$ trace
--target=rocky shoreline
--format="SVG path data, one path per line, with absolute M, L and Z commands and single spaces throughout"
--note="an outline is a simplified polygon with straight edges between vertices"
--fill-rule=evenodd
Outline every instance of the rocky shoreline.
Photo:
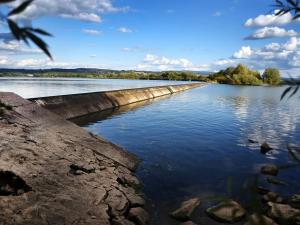
M 40 225 L 56 224 L 67 225 L 71 224 L 82 225 L 112 225 L 124 225 L 145 224 L 148 216 L 143 208 L 145 201 L 139 192 L 140 182 L 132 173 L 140 161 L 136 157 L 117 146 L 101 138 L 91 134 L 72 123 L 37 105 L 12 93 L 0 93 L 0 102 L 9 108 L 3 108 L 0 117 L 0 221 L 0 225 L 15 225 L 20 224 Z

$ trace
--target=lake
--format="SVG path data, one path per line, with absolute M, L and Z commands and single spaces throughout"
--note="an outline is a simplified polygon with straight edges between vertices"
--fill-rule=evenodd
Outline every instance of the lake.
M 299 167 L 286 167 L 295 164 L 287 150 L 287 144 L 291 143 L 300 146 L 300 103 L 298 98 L 280 101 L 280 95 L 286 87 L 246 87 L 223 85 L 208 85 L 170 96 L 123 107 L 119 109 L 91 115 L 74 121 L 81 126 L 95 134 L 100 135 L 134 153 L 143 160 L 136 174 L 144 184 L 143 191 L 147 199 L 147 204 L 146 208 L 151 217 L 151 225 L 170 225 L 179 223 L 168 216 L 170 212 L 178 207 L 182 201 L 199 195 L 203 200 L 202 205 L 198 208 L 193 217 L 194 222 L 204 224 L 219 224 L 206 217 L 204 212 L 205 208 L 213 204 L 211 197 L 228 196 L 240 202 L 249 210 L 252 206 L 249 201 L 253 198 L 252 193 L 245 191 L 243 187 L 257 179 L 259 184 L 279 193 L 284 197 L 288 197 L 292 193 L 300 193 Z M 16 91 L 24 97 L 36 97 L 37 93 L 43 96 L 105 90 L 110 88 L 114 89 L 134 87 L 162 85 L 167 82 L 141 81 L 80 80 L 76 79 L 66 80 L 37 80 L 27 79 L 16 85 L 19 81 L 6 81 L 0 80 L 0 90 Z M 287 182 L 287 186 L 279 186 L 268 184 L 264 176 L 259 175 L 260 166 L 267 163 L 276 164 L 285 169 L 281 169 L 278 178 Z M 265 140 L 275 149 L 266 155 L 260 154 L 260 146 Z M 259 142 L 250 144 L 249 139 Z
M 288 186 L 279 186 L 267 184 L 265 176 L 259 176 L 260 167 L 267 163 L 274 163 L 283 167 L 293 162 L 290 158 L 287 149 L 287 144 L 291 143 L 300 146 L 300 103 L 297 98 L 280 102 L 280 96 L 285 87 L 243 87 L 224 85 L 210 85 L 205 87 L 195 89 L 159 99 L 121 108 L 112 112 L 97 114 L 75 121 L 84 128 L 113 142 L 138 155 L 143 161 L 137 173 L 144 184 L 143 190 L 148 200 L 147 209 L 151 216 L 151 224 L 160 225 L 180 224 L 167 216 L 170 212 L 178 207 L 183 200 L 199 196 L 203 199 L 211 197 L 228 196 L 243 203 L 245 208 L 251 208 L 250 200 L 252 196 L 252 192 L 243 193 L 243 186 L 248 182 L 257 178 L 262 186 L 269 188 L 287 198 L 292 193 L 299 193 L 300 188 L 299 167 L 281 170 L 278 178 L 287 182 Z M 205 216 L 204 210 L 211 205 L 212 201 L 206 201 L 196 212 L 193 218 L 195 222 L 202 224 L 218 224 Z M 275 150 L 266 155 L 260 154 L 260 146 L 266 140 Z M 248 139 L 254 140 L 259 143 L 250 143 Z
M 134 88 L 138 88 L 154 86 L 159 86 L 172 84 L 187 83 L 185 82 L 163 81 L 154 81 L 146 80 L 142 81 L 138 80 L 130 80 L 108 79 L 93 79 L 71 78 L 12 78 L 0 77 L 0 91 L 7 92 L 13 91 L 14 92 L 25 98 L 46 97 L 44 96 L 63 95 L 81 93 L 91 92 L 106 91 L 123 89 Z

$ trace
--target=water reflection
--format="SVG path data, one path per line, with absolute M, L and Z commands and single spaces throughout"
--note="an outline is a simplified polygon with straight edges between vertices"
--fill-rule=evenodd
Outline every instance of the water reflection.
M 151 224 L 163 225 L 178 224 L 167 215 L 183 200 L 196 196 L 205 197 L 213 195 L 227 195 L 226 187 L 229 176 L 232 180 L 233 186 L 232 194 L 235 199 L 245 202 L 245 198 L 241 196 L 241 191 L 246 179 L 256 177 L 257 171 L 263 164 L 272 162 L 283 166 L 289 159 L 285 151 L 287 143 L 298 143 L 300 132 L 298 124 L 300 116 L 299 103 L 295 100 L 284 102 L 279 101 L 283 88 L 245 87 L 240 87 L 221 85 L 211 85 L 206 87 L 187 91 L 158 101 L 149 102 L 127 110 L 120 108 L 111 115 L 104 118 L 99 117 L 80 123 L 86 129 L 100 135 L 138 155 L 143 161 L 137 173 L 144 184 L 143 190 L 148 198 L 147 210 L 151 213 Z M 274 190 L 285 196 L 300 190 L 299 169 L 295 168 L 281 171 L 279 179 L 288 180 L 290 185 L 283 190 Z M 261 142 L 267 140 L 277 151 L 268 156 L 262 155 L 259 150 L 259 144 L 249 144 L 248 139 L 256 140 Z M 201 207 L 197 210 L 193 218 L 195 222 L 205 224 L 218 224 L 204 216 L 203 210 L 210 203 L 203 203 Z M 261 184 L 268 185 L 263 178 Z

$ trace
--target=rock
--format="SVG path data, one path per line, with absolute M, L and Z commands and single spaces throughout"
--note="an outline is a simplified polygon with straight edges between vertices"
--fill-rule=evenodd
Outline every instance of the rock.
M 268 179 L 267 177 L 267 182 L 272 184 L 279 185 L 287 185 L 287 183 L 281 180 L 269 177 Z
M 121 218 L 113 218 L 112 221 L 112 225 L 135 225 L 134 223 L 128 220 L 123 217 Z
M 265 142 L 261 145 L 261 153 L 264 154 L 265 154 L 272 150 L 272 148 L 267 144 L 269 143 Z
M 175 219 L 183 221 L 188 220 L 190 219 L 192 214 L 194 211 L 200 204 L 201 203 L 200 198 L 194 198 L 183 202 L 182 203 L 179 209 L 178 209 L 174 211 L 170 214 Z
M 138 207 L 139 208 L 131 208 L 128 214 L 128 219 L 132 221 L 136 224 L 139 225 L 143 225 L 147 224 L 148 220 L 149 217 L 147 212 L 142 208 Z
M 270 217 L 276 219 L 280 220 L 292 222 L 290 221 L 296 221 L 297 216 L 299 220 L 300 214 L 300 210 L 293 208 L 290 205 L 284 204 L 273 203 L 269 202 L 268 205 L 270 207 L 269 212 L 268 211 Z
M 248 139 L 248 142 L 252 144 L 256 144 L 260 142 L 250 139 Z
M 181 225 L 198 225 L 196 224 L 195 223 L 191 221 L 188 221 L 183 223 L 179 224 Z
M 268 202 L 281 203 L 283 200 L 279 195 L 273 192 L 270 192 L 268 193 L 263 196 L 263 200 L 264 202 Z
M 261 168 L 261 173 L 266 175 L 277 176 L 277 175 L 279 171 L 278 167 L 275 165 L 266 165 Z
M 246 211 L 244 210 L 240 204 L 232 200 L 228 201 L 226 201 L 222 202 L 217 205 L 207 209 L 206 212 L 209 216 L 217 221 L 231 223 L 237 222 L 244 218 L 245 214 L 246 216 Z
M 300 209 L 300 195 L 293 195 L 290 200 L 290 205 L 295 208 Z
M 255 214 L 253 214 L 253 216 L 252 214 L 248 220 L 249 221 L 244 224 L 246 225 L 277 225 L 277 223 L 276 223 L 271 219 L 270 218 L 263 215 Z
M 260 194 L 264 195 L 270 192 L 269 190 L 263 187 L 259 186 L 256 187 L 256 192 Z

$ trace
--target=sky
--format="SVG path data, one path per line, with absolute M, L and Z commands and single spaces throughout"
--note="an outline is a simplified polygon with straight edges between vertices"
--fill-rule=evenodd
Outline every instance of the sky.
M 275 67 L 281 70 L 283 76 L 300 76 L 300 21 L 292 21 L 292 14 L 287 14 L 278 18 L 274 15 L 273 0 L 150 0 L 35 0 L 21 15 L 11 18 L 22 24 L 44 29 L 51 33 L 54 37 L 43 39 L 49 44 L 54 60 L 50 60 L 33 45 L 29 47 L 12 39 L 4 21 L 0 21 L 0 68 L 75 68 L 79 67 L 88 68 L 122 69 L 155 71 L 176 70 L 207 71 L 215 71 L 242 63 L 253 69 L 261 71 L 268 67 Z M 1 11 L 4 16 L 10 8 L 1 5 Z M 23 0 L 18 0 L 13 4 L 17 5 Z

